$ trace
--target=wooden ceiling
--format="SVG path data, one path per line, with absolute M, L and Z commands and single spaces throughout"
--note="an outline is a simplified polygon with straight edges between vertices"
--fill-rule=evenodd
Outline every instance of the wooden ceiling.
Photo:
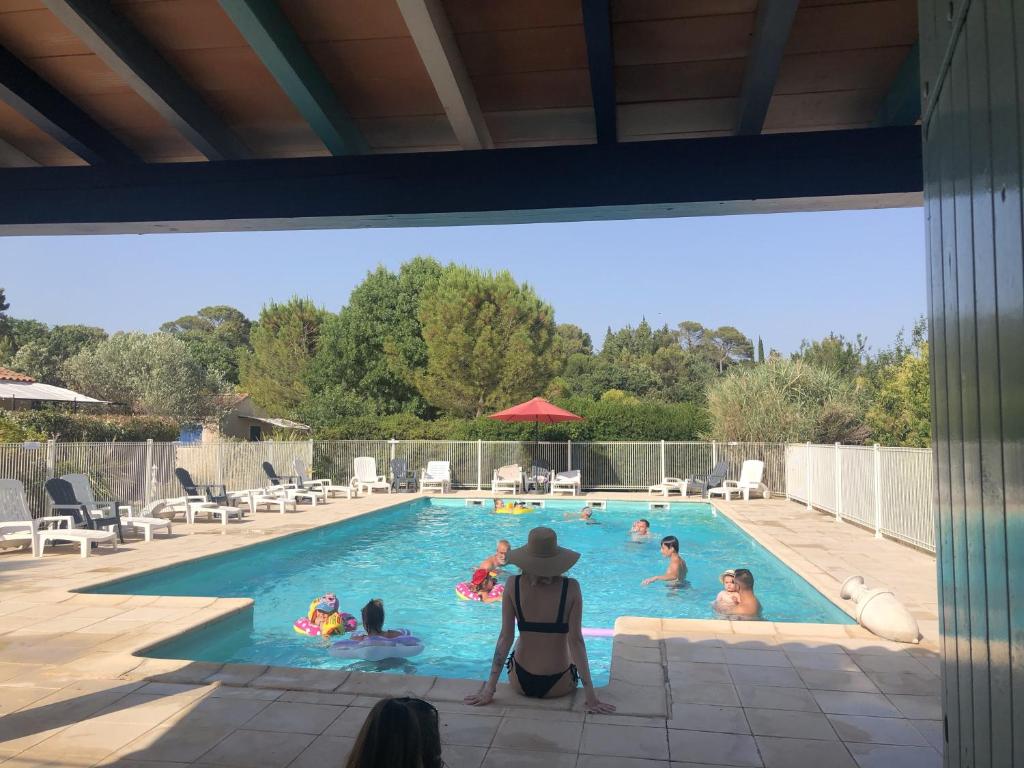
M 84 0 L 0 0 L 0 45 L 142 161 L 153 163 L 205 161 L 213 154 L 196 137 L 216 124 L 240 148 L 228 158 L 295 158 L 355 152 L 386 153 L 595 143 L 600 134 L 593 101 L 604 87 L 614 105 L 614 120 L 601 136 L 621 142 L 734 134 L 748 94 L 760 88 L 768 106 L 755 122 L 764 133 L 860 128 L 877 124 L 881 108 L 911 58 L 916 59 L 916 0 L 802 0 L 787 17 L 784 6 L 798 0 L 778 1 L 785 22 L 771 22 L 757 0 L 616 0 L 596 10 L 609 20 L 605 31 L 585 23 L 583 7 L 592 0 L 281 0 L 119 0 L 97 3 Z M 0 124 L 0 166 L 84 164 L 61 132 L 63 112 L 42 121 L 0 68 Z M 114 61 L 123 39 L 102 51 L 91 37 L 71 30 L 68 19 L 98 4 L 114 10 L 120 31 L 158 53 L 159 75 L 128 76 L 122 62 Z M 152 93 L 179 79 L 192 105 L 163 107 Z M 610 34 L 610 56 L 595 59 L 601 34 Z M 252 14 L 264 23 L 238 23 L 239 14 Z M 772 70 L 768 83 L 751 60 Z M 261 42 L 264 31 L 277 45 Z

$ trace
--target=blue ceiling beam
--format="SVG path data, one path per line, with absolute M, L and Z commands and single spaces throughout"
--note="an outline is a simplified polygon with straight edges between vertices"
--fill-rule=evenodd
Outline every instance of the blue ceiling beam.
M 306 50 L 292 27 L 274 0 L 219 0 L 219 4 L 301 114 L 331 153 L 336 156 L 366 153 L 368 147 L 358 127 L 341 102 L 328 81 Z
M 4 47 L 0 46 L 0 100 L 87 162 L 94 165 L 106 163 L 127 163 L 139 161 L 138 156 L 61 93 L 40 77 Z
M 609 0 L 582 0 L 582 8 L 587 50 L 591 89 L 596 129 L 597 143 L 602 144 L 617 143 L 617 122 L 610 6 Z
M 921 117 L 920 62 L 919 43 L 915 43 L 903 63 L 882 103 L 874 124 L 879 127 L 917 124 Z
M 922 145 L 919 127 L 906 127 L 529 148 L 242 161 L 228 163 L 140 164 L 118 167 L 0 169 L 0 235 L 426 226 L 592 220 L 921 205 Z
M 210 160 L 232 160 L 250 157 L 249 151 L 220 118 L 140 33 L 105 0 L 42 0 L 48 9 L 76 36 L 198 150 Z
M 735 132 L 739 135 L 755 135 L 761 133 L 778 76 L 785 48 L 800 0 L 760 0 L 755 21 L 755 27 L 747 60 L 745 74 L 739 101 L 738 117 Z

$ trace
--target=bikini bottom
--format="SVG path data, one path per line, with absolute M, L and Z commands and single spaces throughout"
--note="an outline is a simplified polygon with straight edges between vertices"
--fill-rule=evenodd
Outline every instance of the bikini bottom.
M 544 698 L 550 691 L 564 676 L 567 672 L 571 674 L 575 687 L 579 682 L 580 678 L 576 666 L 572 663 L 565 671 L 548 675 L 539 675 L 528 672 L 515 660 L 513 651 L 506 663 L 506 667 L 510 674 L 514 666 L 517 679 L 524 695 L 533 698 Z

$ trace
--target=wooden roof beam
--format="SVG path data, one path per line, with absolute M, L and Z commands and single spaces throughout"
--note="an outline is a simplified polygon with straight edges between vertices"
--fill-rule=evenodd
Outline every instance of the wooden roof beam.
M 0 167 L 15 168 L 20 168 L 37 167 L 41 165 L 16 147 L 4 140 L 0 138 Z
M 778 76 L 785 48 L 795 16 L 799 0 L 759 0 L 751 48 L 748 56 L 740 100 L 736 131 L 737 135 L 755 135 L 761 133 Z
M 306 50 L 292 27 L 274 0 L 219 0 L 219 4 L 301 114 L 331 153 L 336 156 L 366 153 L 368 147 L 358 127 L 341 102 L 331 85 Z
M 921 117 L 920 64 L 919 44 L 916 42 L 908 54 L 882 103 L 875 121 L 876 127 L 917 124 Z
M 0 46 L 0 99 L 43 131 L 90 164 L 135 162 L 140 158 L 87 114 L 23 63 L 4 47 Z
M 582 9 L 587 48 L 589 70 L 597 140 L 599 144 L 613 143 L 617 142 L 617 121 L 611 22 L 609 0 L 582 0 Z
M 493 148 L 493 142 L 448 18 L 439 0 L 397 0 L 398 6 L 455 134 L 462 148 L 468 150 Z
M 157 52 L 150 42 L 104 0 L 42 0 L 49 10 L 112 70 L 116 73 L 199 151 L 211 160 L 243 159 L 251 154 L 224 123 L 166 60 Z

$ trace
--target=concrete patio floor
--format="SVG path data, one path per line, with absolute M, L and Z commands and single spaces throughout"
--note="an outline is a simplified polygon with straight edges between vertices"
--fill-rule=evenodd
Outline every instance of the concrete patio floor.
M 884 641 L 853 625 L 786 624 L 623 617 L 616 624 L 611 681 L 600 695 L 620 708 L 615 716 L 584 715 L 581 694 L 553 701 L 526 700 L 502 685 L 494 705 L 470 708 L 460 702 L 480 681 L 153 659 L 134 654 L 158 641 L 249 607 L 251 600 L 78 594 L 71 590 L 294 533 L 373 511 L 411 497 L 381 495 L 322 505 L 286 515 L 263 513 L 243 523 L 176 525 L 174 538 L 131 542 L 115 553 L 105 549 L 82 561 L 75 547 L 61 547 L 37 561 L 25 552 L 0 552 L 0 760 L 3 766 L 134 766 L 148 768 L 191 765 L 319 768 L 342 765 L 368 709 L 382 695 L 417 695 L 432 701 L 440 711 L 446 762 L 452 767 L 555 766 L 646 768 L 681 766 L 821 767 L 941 766 L 942 741 L 933 558 L 783 500 L 715 503 L 717 507 L 832 599 L 844 578 L 859 572 L 871 586 L 890 585 L 918 616 L 926 639 L 913 647 Z M 647 494 L 605 494 L 589 497 L 648 501 Z

